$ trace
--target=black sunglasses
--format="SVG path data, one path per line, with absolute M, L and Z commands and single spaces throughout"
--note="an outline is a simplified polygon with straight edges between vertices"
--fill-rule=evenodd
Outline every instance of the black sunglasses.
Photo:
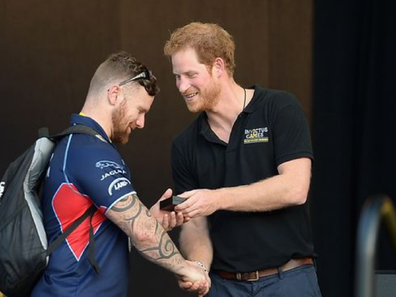
M 150 73 L 147 68 L 144 71 L 133 77 L 123 81 L 119 83 L 119 86 L 122 86 L 130 82 L 135 81 L 141 79 L 150 80 Z

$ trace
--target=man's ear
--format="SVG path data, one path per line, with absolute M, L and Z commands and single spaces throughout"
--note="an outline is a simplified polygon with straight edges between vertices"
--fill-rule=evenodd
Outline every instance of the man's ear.
M 220 77 L 223 73 L 225 70 L 225 64 L 223 59 L 219 57 L 217 57 L 214 62 L 213 65 L 212 70 L 214 75 L 217 75 L 215 76 Z
M 121 95 L 120 92 L 121 89 L 120 88 L 118 85 L 114 85 L 108 89 L 107 96 L 110 104 L 112 105 L 116 105 L 119 100 L 121 99 L 120 96 Z

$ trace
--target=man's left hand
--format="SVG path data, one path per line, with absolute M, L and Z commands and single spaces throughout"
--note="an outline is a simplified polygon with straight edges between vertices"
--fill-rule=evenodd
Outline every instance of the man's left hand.
M 189 216 L 185 216 L 180 212 L 160 210 L 160 201 L 164 200 L 172 196 L 172 191 L 171 189 L 167 189 L 163 195 L 161 197 L 150 209 L 151 214 L 158 220 L 166 231 L 169 231 L 176 227 L 177 227 L 190 220 Z

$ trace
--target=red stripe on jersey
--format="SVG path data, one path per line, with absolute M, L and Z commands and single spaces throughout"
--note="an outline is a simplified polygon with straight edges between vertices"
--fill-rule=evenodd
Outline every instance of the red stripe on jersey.
M 92 204 L 91 200 L 87 197 L 78 192 L 77 188 L 71 184 L 62 184 L 55 196 L 53 200 L 53 208 L 61 227 L 62 232 L 65 230 L 87 210 Z M 79 260 L 89 241 L 89 229 L 90 225 L 89 222 L 90 218 L 88 217 L 67 237 L 67 241 L 75 257 Z M 100 225 L 106 218 L 100 211 L 96 211 L 92 219 L 92 223 L 95 234 Z

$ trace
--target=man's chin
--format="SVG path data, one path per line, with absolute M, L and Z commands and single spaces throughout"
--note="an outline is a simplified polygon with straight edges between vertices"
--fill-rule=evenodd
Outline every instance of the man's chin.
M 118 136 L 113 138 L 112 141 L 113 143 L 122 144 L 127 144 L 129 141 L 131 133 L 125 133 L 125 134 L 121 136 L 122 135 L 118 135 Z
M 192 113 L 198 113 L 202 111 L 202 107 L 201 109 L 199 106 L 187 104 L 187 106 L 188 110 Z

